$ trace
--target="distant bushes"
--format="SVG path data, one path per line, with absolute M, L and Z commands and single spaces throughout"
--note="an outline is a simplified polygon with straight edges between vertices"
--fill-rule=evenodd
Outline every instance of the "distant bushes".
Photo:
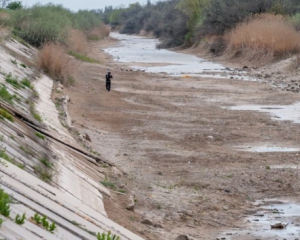
M 120 33 L 131 34 L 138 34 L 142 31 L 151 32 L 157 37 L 161 39 L 161 43 L 160 47 L 168 48 L 182 45 L 185 41 L 185 36 L 188 32 L 188 26 L 187 24 L 188 20 L 181 11 L 175 8 L 179 1 L 180 0 L 171 0 L 169 1 L 158 1 L 155 5 L 147 4 L 146 6 L 142 6 L 138 3 L 130 4 L 128 8 L 119 8 L 114 10 L 110 7 L 106 8 L 102 15 L 104 19 L 110 23 L 112 27 L 121 26 Z
M 86 57 L 88 44 L 87 40 L 98 40 L 109 35 L 110 29 L 104 25 L 97 11 L 85 11 L 72 12 L 60 5 L 49 4 L 45 5 L 37 4 L 30 8 L 17 8 L 13 11 L 9 11 L 9 17 L 7 21 L 4 14 L 8 12 L 3 12 L 2 22 L 6 21 L 12 29 L 13 34 L 18 38 L 36 47 L 40 48 L 37 58 L 37 63 L 40 68 L 54 79 L 59 80 L 63 83 L 73 83 L 74 79 L 71 75 L 71 57 L 67 54 L 70 52 Z
M 255 14 L 270 13 L 282 15 L 287 15 L 296 13 L 299 9 L 299 2 L 296 0 L 246 0 L 242 1 L 238 0 L 211 0 L 210 3 L 204 13 L 204 19 L 203 24 L 199 27 L 198 31 L 200 35 L 215 34 L 222 34 L 227 31 L 234 27 L 239 23 L 243 21 L 248 17 Z
M 30 8 L 19 9 L 11 13 L 11 23 L 13 27 L 13 33 L 20 37 L 32 45 L 39 47 L 45 43 L 54 42 L 58 42 L 62 44 L 67 44 L 69 31 L 76 29 L 85 32 L 91 31 L 92 29 L 103 26 L 103 24 L 99 16 L 94 11 L 81 11 L 74 13 L 69 10 L 64 8 L 60 5 L 55 5 L 51 4 L 45 5 L 41 5 L 37 4 Z
M 120 30 L 120 33 L 137 34 L 143 31 L 149 32 L 154 34 L 154 36 L 159 37 L 162 43 L 160 47 L 170 47 L 195 44 L 199 42 L 206 37 L 223 35 L 253 15 L 267 13 L 276 15 L 293 16 L 293 25 L 300 30 L 300 18 L 297 14 L 300 14 L 300 2 L 296 0 L 200 0 L 170 0 L 166 1 L 159 1 L 154 4 L 149 4 L 142 6 L 139 3 L 133 4 L 126 8 L 120 8 L 114 9 L 111 7 L 106 7 L 101 17 L 108 23 Z

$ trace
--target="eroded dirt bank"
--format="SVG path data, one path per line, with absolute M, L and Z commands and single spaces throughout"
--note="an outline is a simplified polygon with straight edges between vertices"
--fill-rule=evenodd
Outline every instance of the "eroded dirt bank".
M 83 63 L 78 67 L 75 86 L 65 89 L 71 100 L 69 110 L 75 127 L 91 137 L 91 146 L 105 158 L 118 166 L 124 173 L 117 172 L 109 176 L 109 180 L 119 189 L 126 188 L 126 195 L 116 193 L 113 197 L 117 203 L 107 202 L 106 207 L 109 216 L 126 227 L 147 239 L 174 239 L 181 234 L 188 234 L 196 239 L 214 239 L 224 232 L 234 228 L 243 228 L 245 217 L 255 213 L 257 209 L 252 206 L 255 200 L 286 197 L 297 200 L 300 188 L 298 168 L 275 168 L 271 166 L 299 166 L 299 152 L 250 152 L 237 150 L 242 146 L 246 148 L 254 146 L 298 147 L 300 132 L 298 124 L 287 121 L 279 121 L 272 119 L 270 114 L 252 111 L 235 111 L 227 108 L 236 105 L 287 105 L 300 101 L 299 95 L 276 88 L 265 82 L 240 81 L 232 79 L 186 78 L 140 72 L 128 71 L 129 67 L 122 63 L 115 63 L 102 49 L 118 43 L 113 40 L 108 39 L 91 45 L 91 57 L 101 60 L 102 65 Z M 107 69 L 111 70 L 114 76 L 111 93 L 106 91 L 104 79 Z M 126 210 L 129 196 L 135 196 L 135 212 Z M 142 220 L 150 220 L 147 225 L 141 223 Z

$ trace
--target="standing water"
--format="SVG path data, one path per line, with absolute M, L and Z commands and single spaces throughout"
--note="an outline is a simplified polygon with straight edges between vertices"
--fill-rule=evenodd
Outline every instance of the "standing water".
M 187 76 L 185 75 L 194 76 L 220 78 L 225 78 L 229 72 L 224 66 L 197 57 L 192 55 L 175 52 L 163 49 L 159 49 L 156 47 L 160 42 L 156 39 L 148 38 L 136 36 L 119 34 L 117 33 L 111 33 L 110 36 L 116 39 L 120 40 L 120 44 L 116 47 L 105 49 L 105 51 L 114 57 L 114 61 L 127 63 L 131 63 L 131 68 L 143 70 L 152 73 L 165 73 L 174 76 Z M 242 79 L 241 75 L 234 78 L 238 78 Z

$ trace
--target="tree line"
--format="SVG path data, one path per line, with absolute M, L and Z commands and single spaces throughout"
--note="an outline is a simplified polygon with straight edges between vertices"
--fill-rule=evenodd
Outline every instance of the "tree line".
M 184 45 L 187 46 L 198 42 L 206 36 L 215 35 L 221 35 L 233 28 L 239 23 L 243 21 L 252 15 L 266 13 L 278 14 L 293 17 L 295 24 L 300 26 L 298 19 L 300 19 L 297 15 L 300 11 L 300 1 L 296 0 L 176 0 L 160 1 L 152 5 L 149 0 L 145 6 L 138 3 L 131 4 L 127 7 L 117 7 L 107 6 L 100 14 L 103 21 L 113 27 L 119 29 L 120 33 L 133 34 L 137 34 L 143 31 L 152 33 L 161 40 L 161 47 L 167 48 Z

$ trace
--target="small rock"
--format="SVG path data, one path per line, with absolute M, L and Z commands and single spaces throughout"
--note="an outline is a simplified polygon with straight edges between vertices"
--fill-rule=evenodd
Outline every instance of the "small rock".
M 278 223 L 272 224 L 271 227 L 273 229 L 280 229 L 287 228 L 285 227 L 289 224 L 285 223 L 279 222 Z
M 187 235 L 180 235 L 174 240 L 189 240 L 189 239 Z
M 212 140 L 215 138 L 212 136 L 208 136 L 207 139 Z
M 134 198 L 133 196 L 130 196 L 129 200 L 130 202 L 126 208 L 128 211 L 134 211 L 135 207 L 135 203 Z
M 123 176 L 123 173 L 116 167 L 112 167 L 112 171 L 115 175 L 119 176 Z
M 162 228 L 164 227 L 160 224 L 154 224 L 154 227 L 157 228 Z
M 61 92 L 62 92 L 62 88 L 58 87 L 57 86 L 56 91 Z
M 90 136 L 86 133 L 84 133 L 83 136 L 84 139 L 90 142 L 92 142 Z
M 153 222 L 147 219 L 145 219 L 140 222 L 145 225 L 154 226 Z

